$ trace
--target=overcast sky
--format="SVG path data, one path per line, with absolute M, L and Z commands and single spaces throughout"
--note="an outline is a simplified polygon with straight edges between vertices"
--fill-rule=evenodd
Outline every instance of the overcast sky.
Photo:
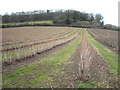
M 77 10 L 83 12 L 83 11 L 89 13 L 99 13 L 103 15 L 105 24 L 111 24 L 119 26 L 118 25 L 118 3 L 120 0 L 1 0 L 0 3 L 1 3 L 0 6 L 0 14 L 5 14 L 6 12 L 9 13 L 14 12 L 27 11 L 36 10 L 53 9 L 72 9 Z

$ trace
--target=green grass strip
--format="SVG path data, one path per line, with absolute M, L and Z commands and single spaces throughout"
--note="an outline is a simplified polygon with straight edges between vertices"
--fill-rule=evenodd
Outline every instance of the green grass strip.
M 94 82 L 82 82 L 75 88 L 99 88 L 98 84 Z
M 86 34 L 89 41 L 93 46 L 97 48 L 99 52 L 102 56 L 104 59 L 105 60 L 107 60 L 110 66 L 110 71 L 116 73 L 117 73 L 118 69 L 118 55 L 113 52 L 105 47 L 105 46 L 100 43 L 92 38 L 88 32 L 86 33 L 88 34 Z

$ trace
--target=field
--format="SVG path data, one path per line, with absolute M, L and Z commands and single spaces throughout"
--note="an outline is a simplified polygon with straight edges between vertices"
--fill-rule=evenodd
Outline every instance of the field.
M 2 53 L 2 59 L 1 59 L 3 67 L 2 82 L 3 80 L 2 87 L 7 88 L 118 88 L 118 56 L 116 52 L 117 50 L 118 52 L 118 41 L 117 37 L 118 31 L 105 30 L 101 29 L 97 29 L 66 27 L 41 27 L 37 26 L 33 27 L 25 27 L 7 28 L 3 28 L 2 31 L 2 43 L 1 41 L 2 47 L 1 51 Z

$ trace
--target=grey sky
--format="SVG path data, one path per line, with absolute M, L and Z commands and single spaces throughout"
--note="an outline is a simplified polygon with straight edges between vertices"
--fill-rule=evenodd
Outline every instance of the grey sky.
M 9 13 L 14 12 L 27 11 L 36 10 L 53 9 L 72 9 L 80 11 L 82 11 L 90 13 L 98 13 L 102 14 L 104 18 L 105 24 L 111 24 L 119 26 L 118 25 L 118 1 L 120 0 L 1 0 L 0 10 L 0 14 L 5 14 L 7 12 Z

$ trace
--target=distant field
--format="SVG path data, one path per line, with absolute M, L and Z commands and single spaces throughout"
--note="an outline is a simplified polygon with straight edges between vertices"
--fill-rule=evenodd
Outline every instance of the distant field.
M 51 39 L 49 38 L 54 37 L 58 35 L 59 34 L 65 34 L 65 32 L 68 33 L 66 32 L 71 32 L 72 30 L 72 28 L 66 27 L 37 27 L 39 26 L 34 27 L 30 26 L 32 27 L 23 27 L 9 28 L 5 28 L 5 29 L 3 28 L 2 32 L 3 36 L 2 38 L 3 44 L 5 41 L 5 43 L 14 41 L 13 42 L 21 41 L 30 40 L 38 40 L 40 41 L 42 39 L 48 39 L 46 38 Z
M 0 25 L 3 27 L 9 27 L 22 26 L 29 26 L 42 25 L 53 25 L 53 22 L 51 21 L 28 21 L 30 22 L 26 22 L 16 23 L 4 23 Z

